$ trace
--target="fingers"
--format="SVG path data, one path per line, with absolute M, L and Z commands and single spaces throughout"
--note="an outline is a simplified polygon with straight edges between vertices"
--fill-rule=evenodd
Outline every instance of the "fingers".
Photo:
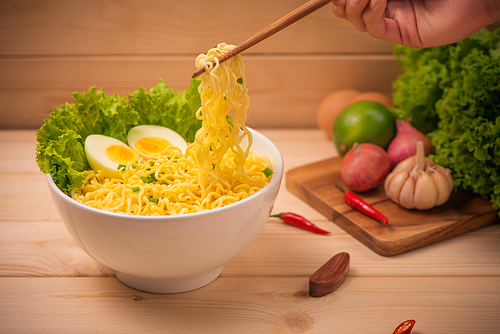
M 384 14 L 387 4 L 387 0 L 371 0 L 366 9 L 363 13 L 363 19 L 367 30 L 370 35 L 374 37 L 383 39 L 387 33 L 387 21 Z
M 355 27 L 358 31 L 366 32 L 367 28 L 363 18 L 363 13 L 369 4 L 371 0 L 346 0 L 345 13 L 347 18 Z
M 363 13 L 363 18 L 368 32 L 371 36 L 394 43 L 401 44 L 405 44 L 403 40 L 401 27 L 399 22 L 393 18 L 388 16 L 393 16 L 389 12 L 397 12 L 401 7 L 401 2 L 395 1 L 388 4 L 388 0 L 371 0 L 371 1 L 367 8 Z M 411 22 L 407 17 L 405 21 Z
M 345 10 L 346 0 L 332 0 L 332 6 L 331 4 L 333 14 L 338 17 L 343 19 L 347 19 L 346 15 L 345 14 Z
M 384 14 L 385 8 L 387 4 L 387 0 L 332 0 L 332 11 L 335 16 L 351 21 L 357 30 L 364 32 L 369 32 L 370 34 L 383 35 L 385 27 Z

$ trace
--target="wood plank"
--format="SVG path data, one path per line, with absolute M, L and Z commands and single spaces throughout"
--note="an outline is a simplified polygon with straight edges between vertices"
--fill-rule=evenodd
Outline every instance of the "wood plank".
M 130 289 L 112 278 L 1 278 L 0 331 L 8 333 L 129 333 L 165 331 L 179 333 L 329 333 L 341 328 L 341 332 L 352 333 L 369 330 L 374 333 L 390 333 L 404 319 L 417 319 L 415 330 L 419 333 L 498 333 L 498 314 L 500 310 L 500 288 L 497 278 L 480 278 L 468 279 L 448 277 L 443 279 L 369 277 L 365 278 L 348 277 L 345 283 L 334 293 L 321 298 L 312 298 L 307 295 L 307 278 L 220 278 L 202 289 L 175 295 L 150 294 Z
M 401 274 L 425 276 L 429 275 L 437 277 L 451 274 L 461 276 L 492 276 L 500 274 L 500 259 L 496 254 L 500 253 L 500 224 L 486 228 L 392 258 L 384 258 L 374 253 L 302 200 L 295 196 L 282 185 L 273 212 L 293 211 L 306 217 L 322 228 L 332 231 L 332 236 L 319 236 L 282 223 L 277 219 L 270 219 L 259 237 L 248 250 L 225 266 L 222 276 L 274 276 L 285 275 L 305 277 L 313 272 L 337 252 L 346 251 L 351 254 L 353 267 L 352 276 L 388 276 Z M 0 276 L 96 276 L 113 274 L 101 267 L 73 243 L 53 205 L 44 176 L 35 166 L 23 170 L 22 164 L 33 163 L 30 159 L 35 143 L 34 130 L 0 131 L 0 150 L 5 158 L 0 166 Z M 306 129 L 299 130 L 265 129 L 260 131 L 277 145 L 285 158 L 285 171 L 301 166 L 306 162 L 319 161 L 336 155 L 333 145 L 320 130 Z M 16 173 L 16 166 L 20 166 L 21 171 Z M 464 247 L 468 249 L 467 254 L 463 252 Z
M 497 241 L 500 236 L 500 225 L 493 226 L 417 250 L 389 258 L 377 255 L 337 226 L 323 219 L 311 219 L 313 223 L 332 232 L 329 236 L 318 235 L 287 225 L 275 219 L 270 219 L 259 237 L 245 252 L 225 265 L 220 277 L 309 277 L 313 273 L 334 255 L 340 252 L 348 252 L 351 257 L 351 277 L 393 277 L 397 276 L 430 277 L 440 277 L 452 275 L 456 277 L 500 277 L 500 260 L 497 255 L 500 251 L 500 245 Z M 5 277 L 20 276 L 43 277 L 89 277 L 114 276 L 113 271 L 94 260 L 75 244 L 61 221 L 0 221 L 0 276 Z M 467 254 L 462 254 L 465 246 L 468 250 Z M 299 206 L 296 212 L 302 211 Z
M 66 102 L 74 102 L 70 94 L 75 91 L 86 92 L 91 86 L 104 87 L 107 94 L 128 94 L 136 90 L 139 86 L 148 87 L 155 86 L 160 78 L 165 79 L 168 85 L 177 91 L 186 89 L 189 85 L 191 74 L 194 70 L 194 57 L 188 56 L 168 57 L 162 56 L 128 57 L 72 57 L 28 59 L 0 59 L 0 101 L 0 128 L 38 128 L 43 124 L 43 120 L 57 107 Z M 377 91 L 390 95 L 392 91 L 392 83 L 401 72 L 392 55 L 382 56 L 346 56 L 324 55 L 296 56 L 269 56 L 249 55 L 245 57 L 247 79 L 251 104 L 248 116 L 247 125 L 255 127 L 293 128 L 316 127 L 315 111 L 324 97 L 335 90 L 345 88 L 353 88 L 363 91 Z
M 500 225 L 491 226 L 451 239 L 392 257 L 383 257 L 372 251 L 330 221 L 311 219 L 312 222 L 333 233 L 329 236 L 314 235 L 281 223 L 275 220 L 269 220 L 264 230 L 254 243 L 240 256 L 225 266 L 223 275 L 232 276 L 291 275 L 309 276 L 313 273 L 333 256 L 341 252 L 348 252 L 351 257 L 351 271 L 350 275 L 358 277 L 377 276 L 405 276 L 438 277 L 451 275 L 456 276 L 500 276 L 500 260 L 495 258 L 500 247 L 497 242 L 500 235 Z M 466 248 L 470 254 L 463 254 Z M 302 208 L 298 206 L 297 210 L 301 212 Z
M 288 189 L 322 213 L 327 219 L 332 220 L 368 247 L 381 255 L 390 256 L 396 255 L 490 225 L 500 222 L 498 211 L 494 210 L 490 202 L 479 197 L 463 192 L 453 192 L 446 203 L 438 207 L 423 211 L 405 209 L 393 202 L 385 194 L 383 184 L 372 190 L 361 195 L 364 200 L 389 219 L 389 225 L 382 224 L 353 209 L 345 203 L 342 193 L 335 188 L 336 183 L 347 189 L 340 175 L 341 158 L 337 157 L 302 166 L 290 171 L 286 175 Z
M 6 56 L 31 55 L 82 55 L 167 54 L 174 55 L 191 54 L 196 55 L 221 42 L 237 44 L 304 3 L 304 0 L 274 1 L 259 0 L 248 2 L 225 0 L 207 2 L 193 1 L 163 1 L 159 0 L 121 1 L 115 2 L 94 0 L 84 1 L 44 0 L 35 2 L 31 1 L 2 2 L 0 6 L 0 35 L 1 55 Z M 326 6 L 264 42 L 251 49 L 247 53 L 391 53 L 392 44 L 372 38 L 368 34 L 359 32 L 349 22 L 336 18 Z
M 294 211 L 305 216 L 321 227 L 333 231 L 329 236 L 316 235 L 285 224 L 276 219 L 270 219 L 259 237 L 244 253 L 226 265 L 220 277 L 206 287 L 186 293 L 172 295 L 150 294 L 128 288 L 115 279 L 109 269 L 101 266 L 77 247 L 66 231 L 51 202 L 44 177 L 34 164 L 35 130 L 9 131 L 0 131 L 0 293 L 0 333 L 150 333 L 164 332 L 187 333 L 307 333 L 358 332 L 391 333 L 397 324 L 406 319 L 417 319 L 414 333 L 497 333 L 500 308 L 500 242 L 500 223 L 394 257 L 382 257 L 373 252 L 282 186 L 275 207 L 276 212 Z M 336 156 L 332 143 L 319 130 L 311 129 L 290 130 L 267 129 L 260 131 L 277 144 L 284 156 L 286 171 L 306 164 Z M 321 298 L 309 298 L 308 293 L 308 277 L 333 255 L 341 251 L 350 252 L 352 269 L 345 283 L 333 293 Z
M 56 211 L 47 185 L 45 174 L 39 172 L 35 174 L 28 174 L 21 176 L 21 174 L 0 174 L 1 191 L 0 196 L 0 221 L 21 220 L 37 221 L 42 220 L 60 220 L 59 216 Z
M 401 321 L 412 318 L 417 320 L 416 332 L 465 333 L 496 333 L 500 308 L 500 257 L 500 225 L 490 226 L 461 236 L 390 258 L 377 255 L 327 219 L 317 211 L 282 187 L 275 208 L 276 212 L 294 211 L 306 216 L 321 227 L 333 231 L 331 236 L 320 236 L 270 219 L 259 237 L 248 250 L 225 266 L 221 276 L 203 289 L 176 295 L 148 294 L 128 288 L 113 277 L 110 270 L 101 266 L 78 248 L 67 233 L 50 200 L 43 175 L 32 165 L 17 172 L 12 166 L 31 162 L 29 155 L 35 144 L 34 130 L 22 131 L 0 131 L 0 152 L 7 158 L 0 165 L 0 217 L 0 332 L 11 333 L 136 333 L 140 332 L 213 333 L 283 333 L 298 332 L 329 333 L 340 328 L 342 332 L 359 332 L 369 326 L 376 333 L 390 333 Z M 333 145 L 319 130 L 278 130 L 261 131 L 278 145 L 284 156 L 286 170 L 336 155 Z M 346 250 L 351 256 L 351 271 L 345 283 L 334 293 L 321 298 L 309 298 L 307 292 L 309 275 L 336 253 Z
M 36 133 L 32 130 L 5 130 L 0 132 L 0 154 L 2 158 L 0 160 L 0 173 L 24 173 L 39 173 L 39 169 L 36 163 L 35 155 L 36 143 Z
M 24 276 L 47 277 L 91 277 L 114 276 L 113 271 L 99 263 L 84 252 L 71 238 L 62 221 L 50 222 L 21 222 L 0 222 L 0 276 Z

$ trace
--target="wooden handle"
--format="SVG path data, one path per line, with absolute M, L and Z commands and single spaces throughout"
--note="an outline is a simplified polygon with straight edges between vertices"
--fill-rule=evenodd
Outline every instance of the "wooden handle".
M 233 49 L 218 58 L 220 64 L 225 61 L 244 51 L 267 38 L 287 27 L 308 15 L 331 2 L 331 0 L 311 0 L 270 25 L 266 27 L 237 46 Z M 204 68 L 200 68 L 192 74 L 193 78 L 197 77 L 206 71 Z
M 312 297 L 322 297 L 338 289 L 343 284 L 347 277 L 349 272 L 350 255 L 345 252 L 341 252 L 333 257 L 315 272 L 309 279 L 309 295 Z

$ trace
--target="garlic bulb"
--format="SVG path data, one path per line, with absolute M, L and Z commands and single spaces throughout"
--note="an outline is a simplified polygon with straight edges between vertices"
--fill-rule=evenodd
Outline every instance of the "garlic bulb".
M 410 209 L 426 210 L 443 204 L 448 200 L 453 189 L 453 180 L 450 170 L 434 163 L 429 159 L 425 157 L 424 148 L 424 144 L 421 140 L 417 144 L 417 154 L 400 162 L 386 178 L 384 184 L 386 194 L 391 200 L 405 208 Z

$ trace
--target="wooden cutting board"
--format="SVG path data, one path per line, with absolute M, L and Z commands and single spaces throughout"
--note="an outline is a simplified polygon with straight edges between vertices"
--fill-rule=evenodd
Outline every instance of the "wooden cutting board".
M 357 194 L 376 209 L 389 218 L 389 224 L 385 225 L 367 217 L 345 204 L 342 192 L 334 186 L 336 182 L 347 190 L 347 186 L 343 183 L 340 174 L 340 168 L 341 158 L 337 157 L 293 169 L 286 173 L 286 185 L 287 189 L 377 253 L 384 256 L 393 256 L 486 226 L 500 222 L 498 212 L 492 208 L 491 203 L 478 197 L 462 192 L 453 192 L 449 200 L 443 205 L 426 211 L 410 210 L 404 209 L 387 198 L 382 185 L 371 191 Z

